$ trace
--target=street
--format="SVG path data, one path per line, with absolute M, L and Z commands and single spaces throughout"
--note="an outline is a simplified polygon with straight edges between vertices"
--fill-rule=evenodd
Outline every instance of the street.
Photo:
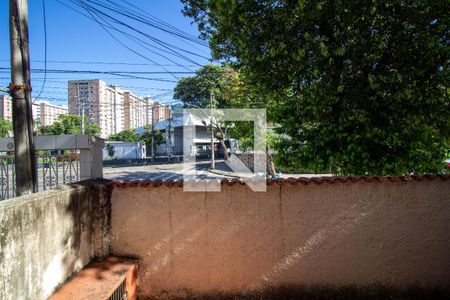
M 173 164 L 159 164 L 155 165 L 133 166 L 109 167 L 104 167 L 103 171 L 105 179 L 118 180 L 160 180 L 164 181 L 169 180 L 183 180 L 183 163 L 175 163 Z M 197 179 L 231 178 L 233 177 L 220 175 L 209 172 L 210 162 L 201 161 L 194 163 L 197 171 Z
M 112 180 L 143 180 L 141 181 L 150 180 L 160 180 L 164 181 L 169 180 L 183 180 L 183 163 L 174 163 L 170 164 L 158 164 L 139 166 L 137 166 L 103 167 L 104 178 Z M 214 173 L 209 171 L 210 163 L 209 161 L 205 161 L 195 162 L 194 164 L 197 171 L 197 179 L 234 178 L 239 177 L 239 173 L 233 173 L 229 167 L 225 164 L 223 160 L 216 160 L 216 168 Z M 330 176 L 333 174 L 280 174 L 280 178 L 296 177 L 313 177 Z

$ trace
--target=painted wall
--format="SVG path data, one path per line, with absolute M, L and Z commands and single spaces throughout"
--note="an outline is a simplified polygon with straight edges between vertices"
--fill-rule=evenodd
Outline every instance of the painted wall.
M 111 199 L 111 252 L 115 255 L 135 256 L 140 258 L 138 282 L 142 295 L 179 295 L 186 292 L 205 293 L 210 291 L 239 292 L 280 285 L 371 285 L 378 284 L 402 287 L 413 284 L 429 287 L 450 286 L 450 181 L 437 178 L 430 180 L 400 182 L 341 182 L 314 184 L 271 184 L 266 193 L 255 193 L 241 184 L 223 185 L 221 193 L 184 193 L 181 187 L 155 186 L 144 187 L 138 186 L 114 187 Z
M 7 200 L 0 201 L 0 276 L 2 283 L 0 290 L 0 299 L 47 299 L 57 287 L 75 272 L 79 271 L 91 260 L 94 255 L 101 256 L 107 255 L 109 250 L 108 241 L 109 192 L 105 186 L 86 182 L 61 187 L 48 191 Z

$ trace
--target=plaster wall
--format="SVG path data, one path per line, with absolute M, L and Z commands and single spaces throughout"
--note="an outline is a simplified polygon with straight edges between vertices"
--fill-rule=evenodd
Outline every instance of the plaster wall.
M 47 299 L 53 291 L 75 272 L 79 271 L 90 261 L 93 256 L 103 256 L 108 254 L 109 247 L 107 242 L 109 195 L 105 186 L 85 182 L 68 186 L 64 186 L 48 191 L 6 200 L 0 202 L 0 276 L 1 280 L 0 299 Z
M 207 293 L 212 291 L 239 292 L 286 285 L 327 285 L 334 286 L 379 284 L 400 287 L 416 284 L 427 287 L 450 286 L 450 181 L 437 178 L 432 180 L 398 182 L 346 182 L 295 184 L 284 183 L 269 185 L 266 193 L 257 193 L 240 184 L 223 185 L 220 193 L 205 193 L 183 192 L 182 187 L 154 186 L 136 186 L 114 187 L 111 198 L 111 252 L 115 255 L 132 256 L 140 258 L 138 284 L 142 295 L 176 294 L 187 290 L 200 293 Z

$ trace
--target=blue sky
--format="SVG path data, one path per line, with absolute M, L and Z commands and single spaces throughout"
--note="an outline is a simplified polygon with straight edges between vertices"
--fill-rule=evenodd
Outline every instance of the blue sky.
M 47 73 L 47 82 L 40 98 L 46 99 L 55 104 L 67 104 L 67 81 L 71 79 L 102 79 L 108 83 L 125 87 L 139 95 L 145 96 L 150 95 L 163 102 L 172 101 L 172 91 L 178 78 L 186 76 L 208 62 L 210 55 L 209 48 L 180 38 L 149 26 L 117 15 L 108 11 L 113 16 L 150 36 L 195 54 L 190 54 L 171 47 L 162 51 L 155 48 L 163 46 L 124 27 L 117 27 L 141 38 L 149 44 L 143 45 L 156 53 L 135 44 L 122 35 L 116 32 L 114 36 L 145 58 L 127 49 L 116 41 L 97 23 L 61 4 L 62 2 L 89 15 L 86 11 L 67 0 L 45 0 L 47 29 L 47 70 L 69 70 L 147 72 L 165 72 L 165 74 L 133 74 L 131 75 L 156 79 L 161 81 L 125 78 L 104 74 L 61 74 Z M 182 14 L 182 4 L 177 0 L 128 0 L 137 7 L 142 14 L 148 13 L 193 36 L 198 36 L 197 24 L 191 24 L 192 20 Z M 29 5 L 29 25 L 31 69 L 44 69 L 44 42 L 43 5 L 41 0 L 30 0 Z M 9 68 L 9 31 L 8 0 L 2 0 L 0 4 L 0 35 L 4 40 L 0 48 L 0 68 Z M 32 71 L 33 97 L 38 94 L 42 85 L 44 74 Z M 9 82 L 10 71 L 2 69 L 0 73 L 0 87 L 5 88 Z M 122 0 L 114 0 L 115 3 L 133 8 Z M 187 58 L 176 56 L 171 50 L 181 53 Z M 168 75 L 167 71 L 174 72 L 188 72 Z M 88 62 L 102 62 L 107 64 L 93 64 Z M 165 58 L 155 53 L 163 54 Z

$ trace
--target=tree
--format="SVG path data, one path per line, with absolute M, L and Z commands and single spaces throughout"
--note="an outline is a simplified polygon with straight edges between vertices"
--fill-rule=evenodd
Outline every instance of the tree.
M 74 134 L 81 134 L 81 116 L 77 115 L 69 114 L 67 115 L 61 115 L 58 117 L 58 121 L 53 123 L 52 125 L 41 127 L 40 131 L 44 135 L 51 135 Z M 85 124 L 85 133 L 93 135 L 99 135 L 101 131 L 100 127 L 96 124 L 89 124 L 86 116 L 84 124 Z
M 208 119 L 209 115 L 207 108 L 211 107 L 211 102 L 213 108 L 249 108 L 261 98 L 261 94 L 257 93 L 253 86 L 246 83 L 243 74 L 229 64 L 225 64 L 221 66 L 208 64 L 196 71 L 196 75 L 191 77 L 185 77 L 180 80 L 174 90 L 174 98 L 180 100 L 184 103 L 184 107 L 205 109 L 204 117 Z M 229 138 L 228 132 L 232 127 L 234 133 L 247 132 L 239 129 L 241 125 L 240 122 L 221 122 L 213 120 L 212 125 L 208 125 L 208 129 L 213 131 L 215 136 L 219 141 L 224 151 L 224 158 L 228 160 L 228 153 L 225 141 Z M 238 136 L 242 138 L 247 137 L 241 134 Z
M 136 142 L 140 141 L 141 137 L 140 135 L 136 134 L 136 129 L 126 129 L 118 133 L 110 135 L 107 140 L 114 141 L 132 142 Z
M 147 155 L 150 151 L 151 154 L 152 142 L 152 136 L 153 138 L 153 146 L 159 145 L 164 142 L 164 138 L 162 134 L 159 129 L 152 131 L 152 129 L 151 125 L 147 125 L 143 127 L 145 131 L 144 133 L 140 135 L 140 140 L 146 145 Z
M 222 108 L 239 107 L 246 95 L 244 90 L 245 86 L 242 76 L 238 70 L 234 68 L 229 64 L 219 65 L 214 65 L 208 64 L 197 70 L 195 76 L 182 78 L 178 83 L 174 90 L 174 99 L 181 100 L 186 108 L 209 108 L 211 105 L 211 94 L 213 94 L 213 99 L 212 104 L 213 108 Z
M 11 134 L 12 130 L 12 123 L 2 118 L 0 118 L 0 137 L 7 137 Z
M 449 1 L 408 1 L 404 0 L 382 1 L 244 1 L 237 2 L 198 0 L 182 0 L 185 5 L 184 12 L 198 23 L 202 36 L 209 40 L 214 58 L 234 61 L 252 81 L 257 82 L 272 93 L 272 100 L 268 105 L 270 121 L 279 124 L 276 130 L 280 134 L 277 145 L 278 161 L 288 167 L 304 168 L 347 175 L 400 175 L 412 172 L 419 173 L 436 172 L 440 170 L 445 152 L 450 142 L 450 98 L 448 86 L 450 52 L 448 30 Z
M 112 144 L 107 144 L 106 143 L 105 148 L 109 157 L 113 158 L 114 154 L 115 154 L 115 150 Z

